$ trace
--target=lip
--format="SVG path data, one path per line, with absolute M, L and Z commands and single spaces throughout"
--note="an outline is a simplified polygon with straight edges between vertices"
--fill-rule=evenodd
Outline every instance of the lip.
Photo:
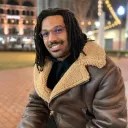
M 55 44 L 53 45 L 52 45 L 50 49 L 52 52 L 56 52 L 60 50 L 62 46 L 60 45 L 62 44 Z

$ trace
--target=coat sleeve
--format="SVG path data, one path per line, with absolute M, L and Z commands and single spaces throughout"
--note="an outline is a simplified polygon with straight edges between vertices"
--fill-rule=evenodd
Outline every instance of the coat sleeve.
M 94 118 L 91 120 L 90 120 L 86 126 L 86 128 L 126 128 L 127 122 L 127 109 L 126 104 L 125 89 L 123 80 L 121 76 L 120 69 L 116 66 L 107 71 L 107 72 L 104 76 L 101 82 L 95 95 L 95 97 L 93 101 L 93 109 L 92 107 Z
M 49 110 L 45 102 L 39 97 L 35 91 L 31 94 L 30 94 L 29 98 L 29 102 L 26 107 L 22 118 L 18 127 L 19 128 L 46 128 L 47 121 L 49 116 Z

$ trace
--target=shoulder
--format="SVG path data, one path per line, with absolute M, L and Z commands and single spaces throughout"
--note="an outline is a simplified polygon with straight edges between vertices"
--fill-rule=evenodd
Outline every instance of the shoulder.
M 88 67 L 94 71 L 98 71 L 99 73 L 101 72 L 103 73 L 104 71 L 104 73 L 112 69 L 120 70 L 119 69 L 119 68 L 111 59 L 106 53 L 104 47 L 103 49 L 100 45 L 93 41 L 89 42 L 87 42 L 83 49 L 83 53 L 85 54 L 85 57 L 82 58 L 83 62 L 84 60 L 86 64 L 87 62 Z
M 94 42 L 87 42 L 83 48 L 82 53 L 81 53 L 79 58 L 81 58 L 82 62 L 86 64 L 84 65 L 89 65 L 94 66 L 98 68 L 101 68 L 105 66 L 106 64 L 106 53 L 104 49 L 98 44 Z

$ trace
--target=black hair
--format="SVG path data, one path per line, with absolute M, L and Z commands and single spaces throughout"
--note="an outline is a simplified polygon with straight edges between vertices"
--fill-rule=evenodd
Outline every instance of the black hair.
M 73 55 L 74 59 L 77 59 L 79 55 L 80 52 L 82 51 L 83 47 L 87 41 L 87 37 L 86 36 L 82 31 L 79 25 L 77 20 L 74 15 L 71 11 L 67 9 L 57 8 L 48 8 L 50 9 L 42 10 L 42 11 L 39 15 L 37 19 L 37 23 L 35 27 L 34 34 L 35 47 L 36 53 L 35 63 L 37 66 L 38 70 L 42 70 L 45 63 L 45 60 L 46 56 L 49 56 L 49 53 L 46 48 L 44 44 L 43 39 L 39 36 L 41 29 L 43 19 L 49 16 L 60 15 L 62 16 L 64 21 L 67 33 L 68 39 L 69 44 L 70 42 L 70 53 Z

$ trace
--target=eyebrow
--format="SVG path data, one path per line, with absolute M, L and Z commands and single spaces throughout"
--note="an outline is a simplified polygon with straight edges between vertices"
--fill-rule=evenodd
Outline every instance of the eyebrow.
M 58 27 L 65 27 L 65 25 L 59 25 L 55 26 L 51 29 L 50 30 L 51 30 Z M 43 31 L 50 31 L 46 29 L 45 29 L 40 30 Z

